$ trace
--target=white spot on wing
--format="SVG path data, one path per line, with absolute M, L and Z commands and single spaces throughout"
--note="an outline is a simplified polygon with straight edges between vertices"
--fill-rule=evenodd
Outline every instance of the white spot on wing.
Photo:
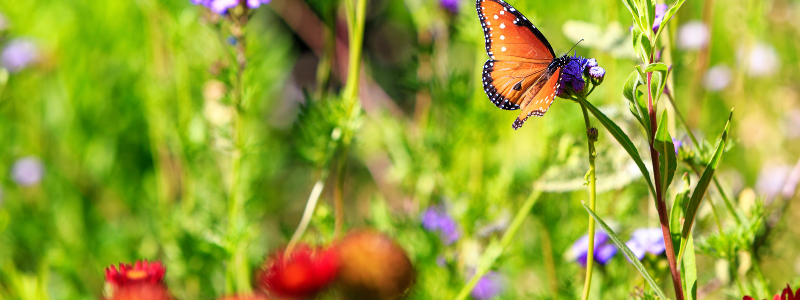
M 494 19 L 498 19 L 499 18 L 498 15 L 494 15 Z
M 505 27 L 504 23 L 501 23 L 500 27 L 501 29 L 505 28 Z
M 505 11 L 500 11 L 500 15 L 504 15 L 505 13 Z
M 501 35 L 500 38 L 502 40 L 506 39 L 505 38 L 504 35 Z
M 501 51 L 505 52 L 503 51 L 506 51 L 506 47 L 503 47 L 502 46 Z

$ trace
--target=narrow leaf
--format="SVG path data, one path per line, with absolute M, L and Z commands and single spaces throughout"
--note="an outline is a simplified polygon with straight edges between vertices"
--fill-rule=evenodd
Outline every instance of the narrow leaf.
M 585 106 L 612 135 L 625 150 L 637 165 L 646 181 L 650 190 L 654 197 L 656 195 L 654 186 L 649 173 L 636 148 L 633 144 L 628 136 L 611 120 L 598 109 L 586 100 L 578 97 L 577 100 L 581 105 Z
M 690 187 L 690 179 L 687 172 L 683 176 L 684 186 L 682 192 L 678 193 L 675 198 L 670 213 L 670 231 L 673 241 L 673 246 L 678 249 L 674 249 L 675 253 L 680 253 L 681 237 L 681 222 L 685 208 L 685 203 L 688 203 L 689 199 Z
M 667 65 L 659 62 L 660 63 L 654 63 L 649 65 L 645 68 L 644 72 L 648 73 L 652 73 L 650 86 L 651 94 L 653 97 L 654 102 L 654 106 L 657 106 L 658 101 L 663 91 L 665 86 L 668 69 Z
M 672 18 L 685 1 L 686 0 L 678 0 L 666 11 L 661 21 L 657 35 L 658 35 L 663 31 L 666 26 L 667 22 Z
M 665 109 L 662 114 L 657 130 L 654 141 L 654 146 L 659 153 L 658 161 L 659 161 L 661 176 L 661 180 L 660 184 L 662 191 L 666 191 L 673 179 L 674 174 L 677 168 L 677 163 L 674 145 L 671 137 L 668 131 L 668 117 L 666 109 Z
M 613 231 L 607 224 L 603 221 L 584 203 L 581 203 L 587 211 L 605 231 L 618 248 L 621 249 L 628 259 L 641 274 L 650 285 L 658 296 L 662 299 L 668 299 L 661 290 L 642 264 L 627 246 Z
M 687 206 L 685 217 L 685 221 L 682 232 L 682 238 L 687 239 L 690 233 L 700 203 L 711 181 L 715 171 L 721 159 L 727 138 L 733 111 L 731 111 L 729 118 L 715 151 L 698 182 L 693 193 L 690 201 Z M 683 251 L 686 248 L 682 246 Z
M 697 269 L 693 244 L 693 239 L 690 235 L 688 238 L 686 253 L 682 261 L 681 275 L 683 284 L 683 290 L 686 291 L 685 296 L 685 300 L 693 300 L 697 299 Z

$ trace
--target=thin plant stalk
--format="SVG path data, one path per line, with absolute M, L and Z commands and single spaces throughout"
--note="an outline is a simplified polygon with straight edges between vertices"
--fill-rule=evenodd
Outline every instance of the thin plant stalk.
M 244 29 L 248 20 L 248 7 L 245 0 L 241 0 L 240 5 L 242 9 L 241 15 L 231 17 L 234 25 L 240 28 L 239 33 L 234 36 L 238 39 L 235 58 L 237 65 L 234 98 L 233 131 L 231 135 L 233 147 L 231 153 L 230 182 L 228 200 L 228 236 L 237 236 L 234 243 L 230 248 L 230 263 L 226 271 L 228 288 L 237 292 L 247 292 L 251 291 L 250 282 L 250 275 L 244 247 L 246 247 L 236 233 L 238 225 L 244 219 L 243 212 L 244 201 L 242 191 L 241 165 L 244 145 L 243 104 L 245 95 L 244 90 L 243 76 L 247 63 Z
M 585 123 L 588 142 L 589 166 L 589 170 L 587 174 L 589 190 L 589 205 L 591 210 L 594 211 L 596 204 L 596 187 L 595 164 L 596 152 L 594 144 L 597 137 L 597 133 L 596 129 L 592 128 L 589 119 L 587 110 L 585 106 L 581 104 L 581 107 Z M 589 296 L 591 285 L 594 262 L 594 248 L 595 225 L 596 223 L 592 216 L 589 217 L 588 236 L 587 261 L 586 264 L 586 273 L 582 297 L 583 300 L 587 300 Z
M 672 278 L 674 288 L 677 300 L 682 300 L 684 299 L 681 279 L 677 264 L 671 236 L 668 218 L 668 212 L 666 206 L 663 189 L 667 187 L 661 187 L 661 177 L 658 157 L 658 153 L 654 146 L 655 137 L 657 123 L 653 97 L 651 88 L 652 82 L 652 72 L 648 72 L 647 77 L 648 109 L 652 134 L 649 138 L 649 145 L 656 189 L 656 206 L 664 240 L 665 248 Z
M 478 266 L 475 273 L 467 284 L 465 285 L 454 299 L 457 300 L 463 300 L 467 298 L 477 283 L 488 271 L 496 260 L 505 250 L 511 242 L 529 213 L 530 210 L 537 201 L 541 195 L 541 189 L 537 182 L 534 186 L 531 194 L 519 210 L 498 244 L 494 244 L 489 246 L 480 257 Z

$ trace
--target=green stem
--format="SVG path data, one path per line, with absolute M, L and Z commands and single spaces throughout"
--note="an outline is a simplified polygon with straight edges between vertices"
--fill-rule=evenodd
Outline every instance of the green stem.
M 596 151 L 594 145 L 595 140 L 597 136 L 596 128 L 594 134 L 591 133 L 592 129 L 586 107 L 581 105 L 585 123 L 588 141 L 589 163 L 589 170 L 586 176 L 588 177 L 589 185 L 589 205 L 591 210 L 594 211 L 596 203 L 596 186 L 595 165 Z M 590 215 L 589 219 L 588 234 L 588 242 L 586 268 L 586 273 L 582 297 L 583 300 L 587 300 L 589 298 L 594 262 L 594 244 L 595 228 L 596 222 Z
M 538 184 L 534 184 L 533 191 L 526 201 L 525 201 L 501 239 L 500 243 L 491 245 L 487 248 L 481 256 L 479 263 L 475 273 L 469 282 L 464 286 L 454 300 L 462 300 L 466 299 L 479 280 L 492 266 L 496 260 L 505 250 L 511 242 L 527 216 L 530 210 L 541 195 L 541 189 Z

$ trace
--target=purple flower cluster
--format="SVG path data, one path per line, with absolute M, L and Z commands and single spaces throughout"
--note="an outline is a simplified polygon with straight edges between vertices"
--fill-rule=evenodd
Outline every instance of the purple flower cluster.
M 235 7 L 239 5 L 240 1 L 238 0 L 190 0 L 192 4 L 197 5 L 202 5 L 207 7 L 214 12 L 220 14 L 226 14 L 227 10 Z M 266 4 L 270 2 L 270 0 L 246 0 L 247 7 L 251 9 L 258 8 L 262 4 Z
M 650 253 L 654 255 L 659 255 L 665 252 L 665 247 L 661 228 L 645 228 L 641 229 L 638 229 L 634 231 L 630 240 L 625 245 L 630 249 L 639 260 L 643 259 L 646 253 Z
M 611 243 L 608 236 L 604 231 L 600 230 L 595 233 L 594 240 L 594 260 L 598 263 L 602 265 L 606 264 L 617 252 L 617 248 Z M 588 235 L 584 235 L 572 245 L 572 250 L 576 255 L 576 261 L 580 264 L 585 267 L 587 262 L 588 250 Z
M 585 91 L 586 83 L 585 76 L 591 80 L 595 84 L 601 83 L 605 74 L 605 70 L 597 64 L 596 58 L 588 59 L 575 55 L 577 56 L 570 57 L 566 65 L 562 67 L 560 82 L 558 86 L 557 96 L 562 97 L 567 97 L 571 94 L 581 94 Z
M 471 292 L 472 298 L 479 300 L 486 300 L 494 298 L 502 293 L 504 285 L 501 276 L 495 272 L 488 272 L 479 280 Z
M 458 225 L 453 218 L 449 216 L 443 206 L 432 206 L 423 212 L 421 219 L 424 228 L 429 231 L 438 231 L 444 244 L 448 245 L 451 244 L 460 238 L 460 230 Z

